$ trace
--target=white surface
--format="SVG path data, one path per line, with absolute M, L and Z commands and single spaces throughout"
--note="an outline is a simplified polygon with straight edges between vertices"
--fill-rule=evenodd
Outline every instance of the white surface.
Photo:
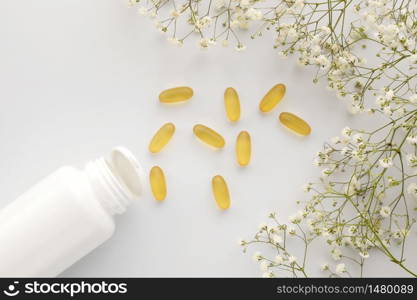
M 7 204 L 40 179 L 64 164 L 82 166 L 84 162 L 107 153 L 114 145 L 124 145 L 132 150 L 147 170 L 156 163 L 165 170 L 170 194 L 164 203 L 156 203 L 151 197 L 148 186 L 144 197 L 119 219 L 116 234 L 111 240 L 63 274 L 67 276 L 257 276 L 261 273 L 249 254 L 244 256 L 236 242 L 239 237 L 250 237 L 270 211 L 277 210 L 284 219 L 296 210 L 295 200 L 305 196 L 300 187 L 311 178 L 317 178 L 318 172 L 311 164 L 314 153 L 320 149 L 323 141 L 337 134 L 344 125 L 355 125 L 342 103 L 322 87 L 313 85 L 310 74 L 290 61 L 279 59 L 269 37 L 249 43 L 247 51 L 238 53 L 230 49 L 199 50 L 193 40 L 181 49 L 170 45 L 152 26 L 150 21 L 137 15 L 136 10 L 127 8 L 125 1 L 115 0 L 57 0 L 39 1 L 1 1 L 0 6 L 0 34 L 2 42 L 0 49 L 0 139 L 0 183 L 2 191 L 0 205 Z M 278 125 L 277 116 L 280 111 L 292 111 L 311 123 L 313 134 L 303 140 L 291 134 Z M 192 127 L 196 122 L 205 124 L 221 132 L 227 140 L 226 148 L 216 152 L 197 142 L 192 134 Z M 246 129 L 253 135 L 253 163 L 246 169 L 237 168 L 234 156 L 234 141 L 239 131 Z M 178 85 L 188 85 L 194 88 L 195 96 L 186 104 L 174 108 L 158 104 L 157 95 L 161 90 Z M 174 122 L 178 128 L 174 138 L 164 151 L 157 155 L 147 153 L 147 143 L 157 128 L 168 120 Z M 210 180 L 215 174 L 222 174 L 228 181 L 233 203 L 229 211 L 221 212 L 216 209 L 211 193 Z M 261 115 L 257 109 L 259 100 L 268 89 L 278 82 L 286 83 L 288 92 L 281 104 L 270 115 Z M 222 95 L 228 85 L 238 89 L 242 103 L 242 120 L 232 126 L 225 119 Z M 317 266 L 311 274 L 319 275 L 318 265 L 329 258 L 324 252 L 311 255 Z M 367 275 L 381 275 L 376 268 L 370 268 Z M 404 274 L 394 268 L 391 276 Z

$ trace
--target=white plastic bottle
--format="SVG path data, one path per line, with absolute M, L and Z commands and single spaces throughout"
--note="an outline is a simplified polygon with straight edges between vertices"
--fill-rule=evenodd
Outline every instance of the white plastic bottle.
M 133 155 L 126 148 L 118 147 L 113 150 L 109 159 L 101 158 L 86 164 L 84 171 L 68 166 L 62 167 L 39 183 L 27 192 L 0 211 L 0 277 L 54 277 L 111 237 L 115 228 L 114 215 L 123 213 L 130 202 L 140 197 L 143 189 L 143 170 Z

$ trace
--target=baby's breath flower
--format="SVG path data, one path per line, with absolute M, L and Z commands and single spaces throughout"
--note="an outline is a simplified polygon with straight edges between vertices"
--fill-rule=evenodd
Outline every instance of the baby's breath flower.
M 341 140 L 340 137 L 336 136 L 332 138 L 331 141 L 332 144 L 335 145 L 339 144 Z
M 173 44 L 180 47 L 181 46 L 183 45 L 182 41 L 181 41 L 174 37 L 168 38 L 168 40 Z
M 201 39 L 200 39 L 198 43 L 201 49 L 206 49 L 208 48 L 210 44 L 210 40 L 205 38 Z
M 258 251 L 259 252 L 255 252 L 253 256 L 253 260 L 257 262 L 261 261 L 263 258 L 260 252 Z
M 240 6 L 244 8 L 246 8 L 250 7 L 251 1 L 249 0 L 240 0 Z
M 294 224 L 297 224 L 301 222 L 302 218 L 302 212 L 300 211 L 299 210 L 296 214 L 292 215 L 289 217 L 289 221 Z
M 334 260 L 337 261 L 341 259 L 342 257 L 342 253 L 339 248 L 333 248 L 331 251 L 331 255 Z
M 339 263 L 341 264 L 337 264 L 335 269 L 335 273 L 339 275 L 342 275 L 347 272 L 346 267 L 344 263 Z
M 327 178 L 328 176 L 332 174 L 333 171 L 331 169 L 327 168 L 325 169 L 323 169 L 321 173 L 321 177 L 323 178 Z
M 406 139 L 409 144 L 413 146 L 417 146 L 417 135 L 411 135 L 406 138 Z
M 260 267 L 261 271 L 265 272 L 268 271 L 270 263 L 269 262 L 264 260 L 264 262 L 263 260 L 260 264 Z
M 380 215 L 384 218 L 386 218 L 390 216 L 391 212 L 391 208 L 388 206 L 383 206 L 380 210 Z
M 258 9 L 253 8 L 251 7 L 246 11 L 246 15 L 249 19 L 254 20 L 261 20 L 263 16 L 262 11 Z
M 175 18 L 179 17 L 181 13 L 178 11 L 174 9 L 170 11 L 170 15 Z
M 268 228 L 268 224 L 266 223 L 260 223 L 258 227 L 259 231 L 266 231 Z
M 243 239 L 239 239 L 238 242 L 239 245 L 242 246 L 246 246 L 247 244 L 248 243 L 244 240 Z
M 384 168 L 388 168 L 392 166 L 393 165 L 392 158 L 390 157 L 385 157 L 379 160 L 380 165 Z
M 262 277 L 263 276 L 265 278 L 274 278 L 275 276 L 276 275 L 272 272 L 271 271 L 267 272 L 263 273 Z
M 343 128 L 342 132 L 342 136 L 349 139 L 352 134 L 352 129 L 350 127 L 347 127 Z
M 352 138 L 352 142 L 356 144 L 359 144 L 363 142 L 363 135 L 359 133 L 357 134 L 355 134 Z
M 331 29 L 327 26 L 324 26 L 320 27 L 321 32 L 326 36 L 330 34 L 331 33 Z
M 281 255 L 277 255 L 274 260 L 275 263 L 279 265 L 283 263 L 284 261 L 283 257 Z
M 370 258 L 368 257 L 370 256 L 368 251 L 364 250 L 364 251 L 359 252 L 359 255 L 364 259 Z
M 296 231 L 294 227 L 289 227 L 288 229 L 288 233 L 291 235 L 295 235 L 296 233 Z
M 239 43 L 235 48 L 236 51 L 244 51 L 246 48 L 246 46 L 244 45 Z
M 307 184 L 303 186 L 303 191 L 306 192 L 310 192 L 312 188 L 312 184 L 310 183 Z
M 272 239 L 275 244 L 279 244 L 283 242 L 283 240 L 281 236 L 274 234 L 272 237 Z

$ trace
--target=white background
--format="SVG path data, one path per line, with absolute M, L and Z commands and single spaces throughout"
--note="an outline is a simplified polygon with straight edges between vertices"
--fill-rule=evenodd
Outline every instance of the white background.
M 182 48 L 173 47 L 156 30 L 148 19 L 138 16 L 135 8 L 128 8 L 126 1 L 114 0 L 6 1 L 0 3 L 0 121 L 0 205 L 6 205 L 43 177 L 65 164 L 82 167 L 85 162 L 108 153 L 113 146 L 123 145 L 131 149 L 147 170 L 153 165 L 159 165 L 166 171 L 169 193 L 165 203 L 155 203 L 146 185 L 146 195 L 117 220 L 118 228 L 113 238 L 63 274 L 67 276 L 258 276 L 261 272 L 251 258 L 254 249 L 244 256 L 237 244 L 238 238 L 251 236 L 270 211 L 278 211 L 283 221 L 297 210 L 295 200 L 309 197 L 300 190 L 303 184 L 319 175 L 319 171 L 312 166 L 312 159 L 324 141 L 337 134 L 344 125 L 356 126 L 359 121 L 347 113 L 344 104 L 324 88 L 313 84 L 311 74 L 291 61 L 279 59 L 268 37 L 249 43 L 246 51 L 241 53 L 221 47 L 207 51 L 198 50 L 195 39 Z M 223 134 L 227 142 L 225 149 L 216 152 L 197 142 L 191 132 L 195 123 L 206 124 Z M 300 138 L 284 130 L 276 120 L 280 111 L 294 112 L 309 122 L 314 130 L 308 138 Z M 253 161 L 245 170 L 236 166 L 234 155 L 234 140 L 240 130 L 249 130 L 253 141 Z M 160 90 L 179 85 L 190 85 L 196 94 L 188 103 L 174 107 L 162 106 L 157 99 Z M 168 120 L 176 124 L 177 132 L 168 146 L 158 156 L 147 153 L 148 141 L 159 127 Z M 232 197 L 231 209 L 223 213 L 217 209 L 212 198 L 210 180 L 215 174 L 222 174 L 228 182 Z M 287 84 L 287 93 L 283 101 L 271 114 L 261 115 L 257 109 L 259 100 L 268 89 L 279 81 Z M 233 126 L 226 121 L 222 96 L 227 86 L 234 86 L 241 96 L 242 120 Z M 330 259 L 325 251 L 318 251 L 310 256 L 310 275 L 319 275 L 319 265 Z M 365 275 L 382 276 L 406 275 L 395 268 L 384 274 L 372 262 Z

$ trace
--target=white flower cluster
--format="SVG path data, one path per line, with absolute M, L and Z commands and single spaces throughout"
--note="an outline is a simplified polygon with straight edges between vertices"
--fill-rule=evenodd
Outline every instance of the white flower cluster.
M 358 17 L 352 23 L 342 23 L 328 24 L 328 19 L 315 12 L 320 9 L 320 5 L 314 6 L 309 3 L 300 15 L 292 15 L 291 21 L 284 22 L 280 18 L 276 26 L 277 36 L 274 47 L 281 49 L 280 56 L 287 56 L 297 52 L 299 64 L 317 66 L 319 70 L 315 82 L 321 77 L 326 77 L 329 89 L 336 91 L 339 97 L 349 100 L 350 110 L 354 114 L 365 112 L 374 113 L 376 109 L 389 116 L 396 114 L 400 117 L 415 108 L 417 100 L 415 84 L 410 84 L 415 77 L 415 72 L 417 65 L 416 45 L 417 41 L 416 14 L 416 2 L 411 0 L 403 2 L 402 7 L 397 7 L 396 1 L 384 0 L 374 0 L 370 1 L 352 1 L 349 9 L 342 0 L 332 8 L 328 8 L 324 14 L 331 16 L 336 13 L 350 19 L 355 12 Z M 364 47 L 370 47 L 375 54 L 376 59 L 372 59 L 372 64 L 362 56 Z M 371 103 L 365 104 L 365 97 L 370 92 L 377 94 L 376 107 Z M 388 82 L 378 87 L 379 82 Z M 309 18 L 303 18 L 307 14 Z
M 335 262 L 335 266 L 323 265 L 321 269 L 333 277 L 351 276 L 347 269 L 348 265 L 355 264 L 362 270 L 372 251 L 379 251 L 386 255 L 389 259 L 411 274 L 415 275 L 405 264 L 402 249 L 417 219 L 417 113 L 410 112 L 372 131 L 359 131 L 346 127 L 342 129 L 340 136 L 336 137 L 317 154 L 314 164 L 322 168 L 322 175 L 319 182 L 305 185 L 304 190 L 312 194 L 311 199 L 303 203 L 303 208 L 289 217 L 290 228 L 277 222 L 274 213 L 270 216 L 278 227 L 262 224 L 254 239 L 241 245 L 247 247 L 252 244 L 268 244 L 284 253 L 282 262 L 288 266 L 291 259 L 288 249 L 289 241 L 284 240 L 286 236 L 292 236 L 308 245 L 314 240 L 323 240 L 329 247 L 329 254 Z M 258 259 L 266 276 L 277 276 L 276 270 L 282 270 L 276 262 L 282 260 L 263 257 Z M 303 271 L 302 276 L 306 272 L 305 265 L 297 265 L 296 271 Z M 287 234 L 277 234 L 281 230 Z M 292 268 L 286 271 L 293 272 Z
M 239 245 L 243 247 L 245 252 L 250 245 L 259 243 L 268 244 L 275 249 L 275 256 L 265 255 L 258 251 L 253 254 L 253 260 L 258 263 L 264 277 L 276 277 L 288 272 L 293 275 L 308 276 L 305 272 L 305 255 L 307 254 L 306 250 L 303 255 L 303 259 L 299 259 L 288 250 L 287 245 L 290 241 L 296 240 L 308 246 L 310 240 L 302 234 L 298 228 L 279 223 L 275 213 L 271 213 L 268 217 L 272 220 L 272 224 L 263 223 L 259 226 L 258 231 L 251 241 L 239 240 Z M 293 223 L 295 224 L 299 221 L 293 220 Z M 296 217 L 298 220 L 299 216 Z
M 417 114 L 411 112 L 371 132 L 353 130 L 346 126 L 342 131 L 340 137 L 333 138 L 331 144 L 326 144 L 323 150 L 316 155 L 315 164 L 323 168 L 321 180 L 318 184 L 308 184 L 306 191 L 314 193 L 312 199 L 305 204 L 305 215 L 310 232 L 323 237 L 331 247 L 330 253 L 334 260 L 340 260 L 353 250 L 358 255 L 349 258 L 363 268 L 365 259 L 369 257 L 371 249 L 380 250 L 401 267 L 406 269 L 402 261 L 402 254 L 397 254 L 395 249 L 390 251 L 391 245 L 403 245 L 412 227 L 416 223 L 417 197 L 417 145 L 415 138 L 417 129 Z M 350 247 L 350 251 L 342 250 Z M 334 271 L 333 275 L 341 272 Z
M 233 41 L 237 51 L 241 51 L 246 48 L 240 38 L 237 30 L 247 30 L 252 23 L 262 23 L 266 21 L 263 8 L 257 6 L 262 0 L 208 0 L 204 1 L 196 0 L 187 1 L 169 0 L 158 0 L 147 2 L 139 0 L 129 0 L 129 5 L 137 8 L 140 15 L 149 17 L 157 20 L 155 24 L 158 30 L 163 33 L 169 34 L 168 40 L 178 46 L 182 46 L 185 39 L 193 35 L 197 36 L 199 48 L 206 49 L 219 43 L 226 48 L 229 44 L 229 41 Z M 294 4 L 294 8 L 302 6 L 303 0 L 296 0 Z

